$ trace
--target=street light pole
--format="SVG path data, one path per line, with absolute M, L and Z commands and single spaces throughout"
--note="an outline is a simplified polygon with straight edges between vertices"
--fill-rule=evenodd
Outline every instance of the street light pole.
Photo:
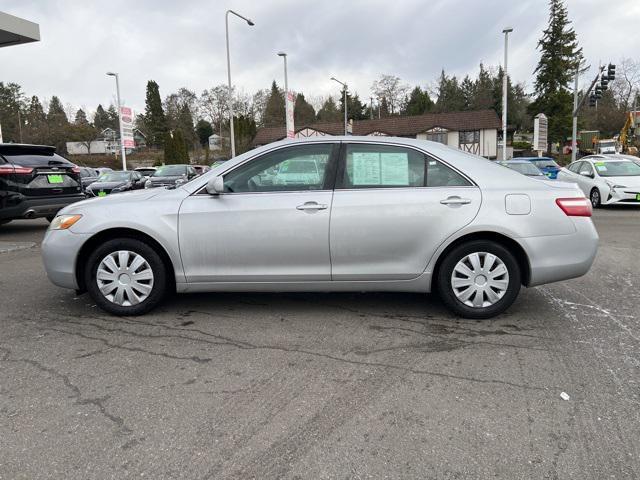
M 577 118 L 578 96 L 578 89 L 579 75 L 580 65 L 578 64 L 576 68 L 574 83 L 574 100 L 573 104 L 572 125 L 572 137 L 571 160 L 573 162 L 577 159 Z
M 281 51 L 277 53 L 277 55 L 283 57 L 284 63 L 284 74 L 285 94 L 285 109 L 286 107 L 286 94 L 287 96 L 289 90 L 288 87 L 287 63 L 287 55 L 286 53 Z
M 230 63 L 229 35 L 228 18 L 230 13 L 246 21 L 249 26 L 253 26 L 254 22 L 232 10 L 227 10 L 225 14 L 226 47 L 227 59 L 228 87 L 228 105 L 230 120 L 230 132 L 231 154 L 231 158 L 235 157 L 235 148 L 234 127 L 233 118 L 234 120 L 231 76 Z
M 120 147 L 122 159 L 122 165 L 123 171 L 127 171 L 126 158 L 126 153 L 124 145 L 123 131 L 123 127 L 121 117 L 121 109 L 122 105 L 121 101 L 119 83 L 119 77 L 118 73 L 112 72 L 107 72 L 107 76 L 114 76 L 116 81 L 116 89 L 118 108 L 118 119 L 120 135 Z
M 347 110 L 348 110 L 347 105 L 347 88 L 348 88 L 347 84 L 339 80 L 334 77 L 331 77 L 331 80 L 335 81 L 343 86 L 344 92 L 344 135 L 346 136 L 348 133 L 348 126 L 347 119 L 348 115 Z
M 508 34 L 513 31 L 514 28 L 508 27 L 502 30 L 505 36 L 504 51 L 504 60 L 503 83 L 502 119 L 503 141 L 503 151 L 502 160 L 507 161 L 507 101 L 508 79 L 507 67 L 508 55 Z

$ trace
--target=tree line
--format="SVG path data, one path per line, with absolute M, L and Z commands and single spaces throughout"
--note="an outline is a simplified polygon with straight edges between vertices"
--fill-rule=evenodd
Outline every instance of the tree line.
M 259 127 L 285 127 L 285 92 L 274 80 L 270 87 L 250 94 L 220 84 L 198 94 L 185 87 L 162 98 L 157 81 L 149 80 L 146 85 L 145 110 L 136 116 L 135 126 L 144 134 L 148 147 L 165 150 L 165 161 L 187 162 L 192 151 L 209 153 L 208 138 L 215 133 L 221 138 L 223 155 L 228 151 L 229 101 L 233 104 L 237 152 L 243 152 L 251 147 L 251 141 Z M 544 112 L 549 118 L 549 138 L 551 142 L 564 142 L 571 132 L 572 90 L 573 76 L 583 56 L 565 6 L 562 0 L 549 0 L 549 21 L 538 44 L 540 59 L 534 72 L 535 76 L 533 91 L 529 93 L 526 83 L 508 81 L 509 125 L 519 131 L 531 131 L 533 115 Z M 349 118 L 356 120 L 404 115 L 492 109 L 501 116 L 503 69 L 499 66 L 486 66 L 481 63 L 474 74 L 460 78 L 443 70 L 437 78 L 419 85 L 410 86 L 397 75 L 382 74 L 370 85 L 371 96 L 364 100 L 355 91 L 348 91 L 346 101 Z M 0 118 L 4 141 L 55 145 L 60 152 L 66 152 L 66 141 L 78 141 L 87 144 L 100 137 L 105 128 L 118 129 L 116 106 L 98 105 L 91 115 L 85 107 L 75 108 L 53 95 L 50 100 L 41 100 L 36 96 L 28 97 L 16 83 L 0 83 Z M 617 134 L 624 121 L 624 113 L 640 102 L 640 61 L 622 58 L 618 63 L 618 76 L 599 102 L 597 110 L 585 107 L 580 113 L 580 128 L 597 129 L 607 135 Z M 294 122 L 299 126 L 320 122 L 341 122 L 344 115 L 344 91 L 337 97 L 306 97 L 302 91 L 295 96 Z

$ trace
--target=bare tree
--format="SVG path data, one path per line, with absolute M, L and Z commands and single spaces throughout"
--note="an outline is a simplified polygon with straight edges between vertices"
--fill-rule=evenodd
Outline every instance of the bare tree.
M 617 66 L 616 79 L 612 82 L 611 87 L 615 99 L 620 109 L 628 111 L 632 108 L 634 99 L 640 90 L 640 61 L 629 58 L 622 58 Z
M 399 77 L 391 75 L 382 74 L 379 79 L 373 82 L 371 89 L 374 94 L 374 96 L 380 99 L 386 99 L 391 114 L 399 112 L 402 106 L 402 103 L 409 92 L 410 88 L 407 84 L 402 83 Z

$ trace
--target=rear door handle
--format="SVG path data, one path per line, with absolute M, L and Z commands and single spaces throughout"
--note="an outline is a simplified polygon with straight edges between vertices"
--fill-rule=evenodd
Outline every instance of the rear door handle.
M 464 205 L 469 204 L 471 203 L 471 199 L 458 197 L 459 196 L 452 196 L 447 198 L 440 201 L 441 204 L 446 205 Z
M 296 209 L 301 210 L 323 210 L 328 208 L 329 207 L 325 204 L 319 204 L 316 202 L 307 202 L 305 203 L 297 206 Z

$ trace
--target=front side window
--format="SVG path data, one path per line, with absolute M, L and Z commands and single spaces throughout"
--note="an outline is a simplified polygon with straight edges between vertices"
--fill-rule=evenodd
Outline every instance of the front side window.
M 568 170 L 569 170 L 574 173 L 579 173 L 580 169 L 580 166 L 585 162 L 576 162 L 569 165 Z
M 324 189 L 329 171 L 328 166 L 333 149 L 333 144 L 314 144 L 289 147 L 267 153 L 235 169 L 223 177 L 225 191 L 233 193 L 316 190 Z
M 342 183 L 343 188 L 374 188 L 397 187 L 420 187 L 425 186 L 425 155 L 419 152 L 408 148 L 382 145 L 350 144 L 346 148 L 346 162 L 343 174 Z

